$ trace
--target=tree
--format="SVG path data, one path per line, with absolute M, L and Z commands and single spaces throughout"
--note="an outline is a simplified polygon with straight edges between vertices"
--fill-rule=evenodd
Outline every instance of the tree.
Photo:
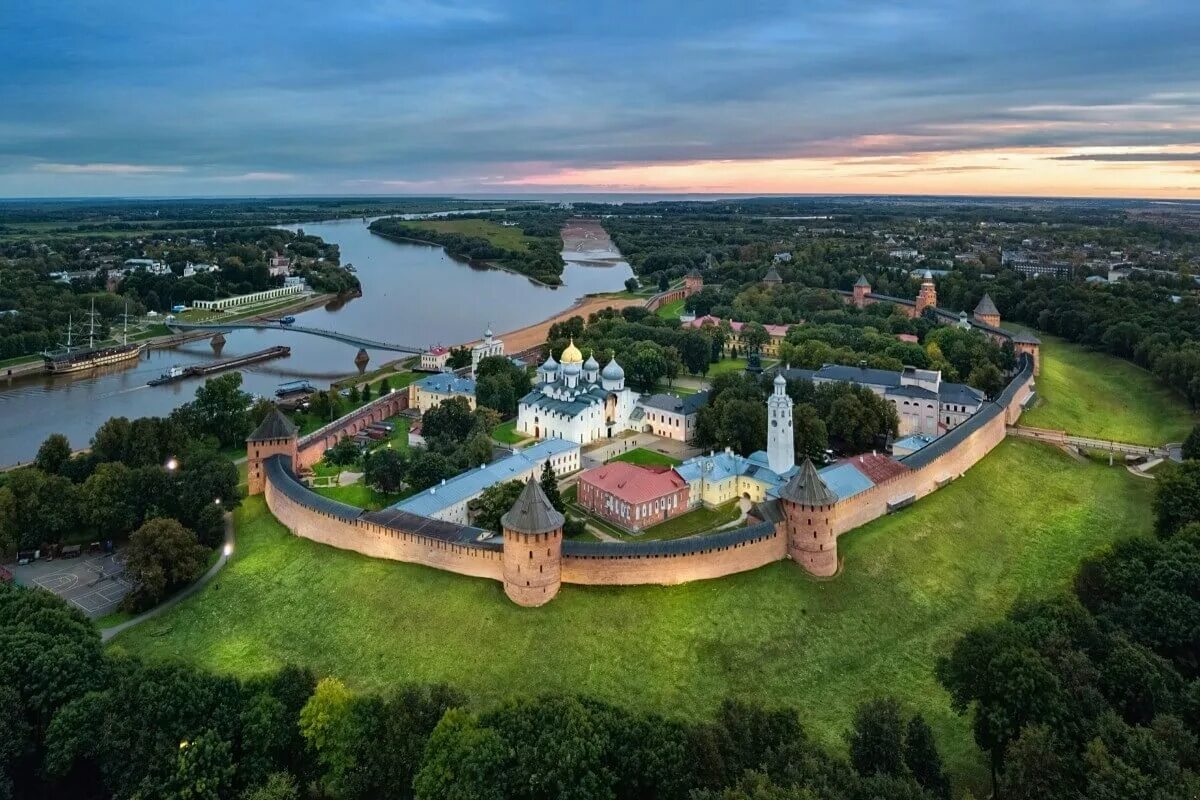
M 931 794 L 935 800 L 949 800 L 951 793 L 951 786 L 943 767 L 942 760 L 938 752 L 932 730 L 921 715 L 917 714 L 910 719 L 906 728 L 904 744 L 904 763 L 918 784 Z
M 300 713 L 299 726 L 302 735 L 323 768 L 322 782 L 329 793 L 337 797 L 341 787 L 357 763 L 357 754 L 367 743 L 356 728 L 353 707 L 353 697 L 343 683 L 336 678 L 328 677 L 320 681 Z
M 1186 460 L 1200 460 L 1200 424 L 1195 424 L 1182 445 L 1182 457 Z
M 242 796 L 242 800 L 299 800 L 300 795 L 298 786 L 295 779 L 289 774 L 284 772 L 271 773 L 264 783 L 247 792 Z
M 661 273 L 658 280 L 658 287 L 660 292 L 666 292 L 670 287 L 670 279 L 666 273 Z
M 645 391 L 651 390 L 664 375 L 668 367 L 662 346 L 650 341 L 643 341 L 637 343 L 625 361 L 624 366 L 628 381 L 633 385 Z
M 631 277 L 625 280 L 624 286 L 626 291 L 632 293 L 638 291 L 640 285 L 636 277 Z
M 413 490 L 420 491 L 435 485 L 455 473 L 447 458 L 439 453 L 419 448 L 410 452 L 406 481 Z
M 713 346 L 711 338 L 701 330 L 689 330 L 684 335 L 679 345 L 680 357 L 683 365 L 691 374 L 706 375 L 710 365 Z
M 466 441 L 475 429 L 476 421 L 466 397 L 453 397 L 426 411 L 422 418 L 422 435 L 428 441 L 440 440 L 445 443 L 460 444 Z
M 206 551 L 198 542 L 195 534 L 173 519 L 156 518 L 148 521 L 132 534 L 127 547 L 125 572 L 136 585 L 130 596 L 130 605 L 136 607 L 148 607 L 163 599 L 168 593 L 195 579 L 204 570 Z
M 250 395 L 241 390 L 242 376 L 240 372 L 234 371 L 205 381 L 204 385 L 197 389 L 195 400 L 188 404 L 191 413 L 184 416 L 195 423 L 195 434 L 213 436 L 223 447 L 242 443 L 250 431 L 250 419 L 247 410 L 251 403 Z
M 1004 376 L 996 365 L 989 362 L 980 364 L 971 370 L 968 380 L 969 385 L 981 391 L 989 398 L 995 398 L 1003 389 L 1005 385 Z
M 370 402 L 372 398 L 371 384 L 368 382 L 363 385 L 361 392 L 361 399 L 364 405 Z
M 541 489 L 554 508 L 561 513 L 565 512 L 565 503 L 562 498 L 558 483 L 558 478 L 548 458 L 543 464 L 539 481 Z
M 502 532 L 501 518 L 512 508 L 523 489 L 523 482 L 515 480 L 489 486 L 479 496 L 468 503 L 468 507 L 473 523 L 477 527 L 499 533 Z
M 362 446 L 351 437 L 344 437 L 325 451 L 324 456 L 325 461 L 336 466 L 348 466 L 356 464 L 362 456 Z
M 37 468 L 48 474 L 60 474 L 64 466 L 71 457 L 72 451 L 68 439 L 62 434 L 55 433 L 50 435 L 38 449 L 34 462 Z
M 1074 792 L 1068 766 L 1068 749 L 1054 740 L 1048 727 L 1044 725 L 1032 725 L 1025 728 L 1018 739 L 1008 748 L 1005 760 L 1005 767 L 1000 784 L 1000 796 L 1008 800 L 1058 800 L 1073 796 Z
M 451 347 L 447 358 L 446 365 L 452 370 L 460 369 L 470 366 L 472 359 L 471 350 L 465 346 L 460 347 Z
M 763 325 L 756 322 L 745 324 L 740 333 L 740 338 L 744 346 L 751 352 L 761 352 L 763 347 L 770 342 L 770 336 Z
M 1154 500 L 1155 524 L 1157 532 L 1163 536 L 1170 536 L 1189 523 L 1200 521 L 1200 461 L 1194 460 L 1172 465 L 1158 472 Z
M 181 742 L 178 751 L 175 774 L 170 782 L 169 796 L 186 800 L 222 800 L 229 795 L 236 770 L 232 758 L 232 744 L 209 729 L 192 739 Z
M 678 377 L 680 369 L 682 365 L 679 352 L 676 348 L 669 346 L 663 349 L 664 367 L 663 375 L 666 379 L 669 386 L 673 385 L 673 381 Z
M 795 450 L 798 458 L 808 457 L 818 464 L 825 460 L 828 447 L 828 433 L 824 422 L 813 405 L 805 403 L 794 406 L 793 413 L 793 434 Z
M 864 776 L 879 774 L 898 776 L 904 773 L 903 726 L 898 702 L 891 698 L 881 698 L 858 705 L 851 729 L 847 735 L 851 762 L 858 773 Z
M 403 486 L 405 473 L 408 465 L 403 451 L 392 448 L 383 448 L 367 455 L 364 461 L 364 478 L 367 483 L 383 492 L 391 494 L 399 492 Z
M 349 399 L 351 402 L 356 404 L 360 402 L 361 397 L 360 392 L 357 385 L 353 385 L 350 389 L 349 395 Z
M 134 471 L 120 462 L 101 463 L 84 483 L 80 489 L 81 502 L 80 506 L 83 523 L 96 535 L 104 538 L 119 537 L 134 530 L 141 522 L 140 512 L 146 487 L 139 485 L 135 480 Z

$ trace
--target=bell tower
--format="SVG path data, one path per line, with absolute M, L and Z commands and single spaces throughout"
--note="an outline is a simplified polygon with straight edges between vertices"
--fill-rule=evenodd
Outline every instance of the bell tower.
M 792 469 L 795 464 L 795 452 L 793 430 L 793 410 L 792 401 L 786 390 L 786 380 L 780 371 L 774 379 L 773 392 L 768 401 L 768 444 L 767 451 L 769 468 L 777 474 L 782 475 Z

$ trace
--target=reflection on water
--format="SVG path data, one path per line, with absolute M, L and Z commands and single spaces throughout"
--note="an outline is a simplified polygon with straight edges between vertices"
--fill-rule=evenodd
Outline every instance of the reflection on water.
M 565 286 L 550 290 L 523 276 L 466 263 L 433 246 L 391 241 L 372 235 L 360 219 L 291 226 L 339 244 L 343 263 L 352 263 L 363 286 L 363 297 L 335 301 L 297 315 L 297 325 L 337 330 L 370 339 L 418 347 L 465 342 L 480 337 L 489 326 L 496 331 L 515 330 L 563 310 L 585 293 L 620 290 L 632 271 L 625 262 L 606 268 L 569 263 L 564 270 Z M 205 339 L 168 350 L 148 351 L 135 366 L 67 375 L 41 376 L 0 384 L 0 464 L 29 460 L 49 432 L 65 433 L 75 447 L 85 447 L 96 428 L 111 416 L 163 415 L 192 398 L 203 377 L 157 387 L 144 385 L 174 365 L 186 366 L 244 354 L 275 345 L 290 346 L 292 356 L 242 368 L 245 390 L 270 397 L 279 383 L 303 378 L 321 386 L 355 371 L 356 347 L 322 338 L 277 330 L 229 331 L 219 356 Z M 371 350 L 368 370 L 400 356 L 396 353 Z

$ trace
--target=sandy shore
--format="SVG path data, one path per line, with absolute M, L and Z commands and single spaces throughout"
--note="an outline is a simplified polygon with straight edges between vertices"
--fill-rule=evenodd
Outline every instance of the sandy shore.
M 569 308 L 540 322 L 516 330 L 503 333 L 498 336 L 504 343 L 506 353 L 517 353 L 545 343 L 550 327 L 557 322 L 576 316 L 582 316 L 585 320 L 592 313 L 608 307 L 617 309 L 644 304 L 645 298 L 586 296 L 578 301 Z M 464 343 L 469 347 L 480 340 Z

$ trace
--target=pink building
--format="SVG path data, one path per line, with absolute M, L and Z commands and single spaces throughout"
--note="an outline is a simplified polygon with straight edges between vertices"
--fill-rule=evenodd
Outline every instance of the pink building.
M 764 324 L 763 326 L 770 338 L 770 342 L 763 347 L 763 352 L 768 355 L 776 355 L 779 343 L 783 341 L 791 325 L 787 324 Z M 702 328 L 706 325 L 721 326 L 722 319 L 711 315 L 705 315 L 685 323 L 685 327 Z M 741 332 L 748 323 L 729 320 L 729 326 L 732 334 L 728 344 L 732 346 L 741 346 Z
M 579 504 L 597 516 L 627 530 L 638 531 L 686 512 L 689 504 L 689 483 L 672 469 L 644 467 L 625 462 L 613 462 L 580 473 L 576 498 Z

